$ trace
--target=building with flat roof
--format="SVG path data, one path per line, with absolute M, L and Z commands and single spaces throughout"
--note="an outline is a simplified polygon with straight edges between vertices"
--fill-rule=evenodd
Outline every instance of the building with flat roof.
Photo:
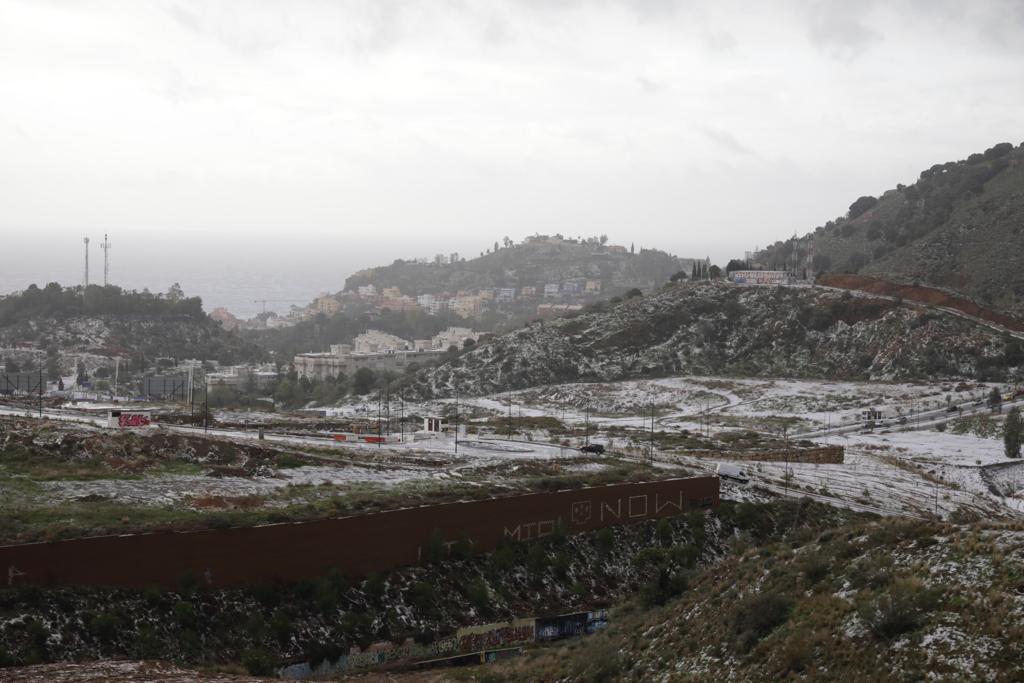
M 405 372 L 412 363 L 424 364 L 444 356 L 445 351 L 438 349 L 390 351 L 372 353 L 349 353 L 338 355 L 328 352 L 318 352 L 298 354 L 293 358 L 293 365 L 298 376 L 322 381 L 329 376 L 334 377 L 341 375 L 352 377 L 360 368 L 367 368 L 376 371 L 389 371 L 399 373 Z
M 392 352 L 409 350 L 413 347 L 409 342 L 397 336 L 377 330 L 366 330 L 368 331 L 357 336 L 353 341 L 353 349 L 355 354 Z

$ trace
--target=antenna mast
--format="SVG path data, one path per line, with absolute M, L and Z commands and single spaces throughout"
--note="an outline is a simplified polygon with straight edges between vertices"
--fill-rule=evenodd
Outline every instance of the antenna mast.
M 109 270 L 109 250 L 111 246 L 105 232 L 103 243 L 101 247 L 104 253 L 104 260 L 103 283 L 104 287 L 108 286 Z
M 85 253 L 84 285 L 86 289 L 89 285 L 89 247 L 90 237 L 84 237 Z

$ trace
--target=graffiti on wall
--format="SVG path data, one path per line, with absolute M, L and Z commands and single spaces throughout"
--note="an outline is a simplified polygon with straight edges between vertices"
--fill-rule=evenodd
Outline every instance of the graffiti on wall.
M 535 642 L 548 641 L 594 633 L 608 625 L 608 614 L 605 609 L 543 618 L 523 618 L 514 620 L 460 628 L 452 635 L 425 645 L 417 643 L 410 639 L 399 645 L 384 642 L 371 645 L 364 650 L 354 646 L 348 653 L 335 660 L 321 662 L 314 666 L 307 662 L 294 663 L 280 668 L 278 674 L 280 678 L 295 680 L 331 678 L 344 673 L 351 673 L 381 668 L 418 665 L 432 663 L 447 664 L 496 661 L 506 652 L 518 649 Z
M 588 490 L 582 490 L 579 499 L 571 501 L 565 511 L 566 515 L 505 526 L 504 536 L 517 541 L 533 540 L 553 535 L 560 520 L 567 519 L 572 527 L 586 527 L 595 523 L 602 525 L 639 521 L 649 518 L 680 514 L 687 508 L 687 501 L 682 490 L 667 494 L 659 492 L 622 496 L 606 499 L 595 499 L 584 497 Z M 690 502 L 699 507 L 708 507 L 716 502 L 710 497 Z
M 148 415 L 141 413 L 122 413 L 118 418 L 118 424 L 120 428 L 141 427 L 150 425 L 150 419 Z
M 457 632 L 459 651 L 465 653 L 477 652 L 487 650 L 513 647 L 530 643 L 535 640 L 535 619 L 530 618 L 516 620 L 511 622 L 464 628 Z
M 160 532 L 75 539 L 0 547 L 0 568 L 17 567 L 16 584 L 145 587 L 151 585 L 175 586 L 187 574 L 206 577 L 210 586 L 224 587 L 296 580 L 323 575 L 332 569 L 352 578 L 418 563 L 428 549 L 447 548 L 448 552 L 465 543 L 476 552 L 485 552 L 509 541 L 529 541 L 553 534 L 558 528 L 566 533 L 579 533 L 615 525 L 639 522 L 718 505 L 720 484 L 717 476 L 628 483 L 409 508 L 312 521 L 175 533 Z M 351 547 L 360 547 L 359 553 L 349 552 Z

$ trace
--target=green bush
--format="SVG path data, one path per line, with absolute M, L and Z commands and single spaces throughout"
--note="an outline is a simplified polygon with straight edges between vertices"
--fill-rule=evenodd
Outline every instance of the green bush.
M 178 601 L 172 609 L 175 622 L 182 628 L 193 628 L 198 622 L 198 614 L 195 606 L 191 603 L 184 601 Z
M 830 568 L 829 564 L 823 556 L 819 553 L 815 553 L 805 557 L 801 567 L 801 571 L 808 582 L 812 586 L 820 582 L 828 575 Z
M 101 613 L 91 617 L 88 621 L 87 626 L 90 633 L 101 643 L 107 644 L 113 642 L 122 627 L 122 621 L 117 615 L 109 613 Z
M 614 548 L 615 544 L 615 537 L 614 532 L 610 527 L 606 527 L 597 532 L 596 544 L 599 555 L 603 557 L 608 557 Z
M 242 664 L 249 674 L 256 676 L 269 676 L 274 674 L 277 662 L 275 657 L 269 652 L 261 648 L 252 648 L 245 651 L 242 656 Z
M 895 579 L 887 590 L 879 592 L 864 591 L 857 603 L 858 614 L 872 634 L 881 640 L 890 640 L 898 636 L 915 630 L 923 624 L 928 614 L 938 603 L 939 593 L 935 590 L 925 588 L 920 580 L 911 577 Z
M 487 585 L 482 579 L 478 579 L 470 583 L 466 590 L 466 596 L 468 601 L 478 613 L 484 616 L 488 616 L 493 612 L 490 593 Z
M 733 614 L 733 631 L 737 648 L 741 653 L 749 652 L 759 641 L 788 619 L 794 603 L 790 597 L 774 593 L 765 592 L 747 596 L 737 605 Z
M 434 587 L 431 583 L 424 581 L 414 583 L 409 592 L 410 600 L 412 605 L 422 612 L 431 612 L 436 608 L 437 596 Z

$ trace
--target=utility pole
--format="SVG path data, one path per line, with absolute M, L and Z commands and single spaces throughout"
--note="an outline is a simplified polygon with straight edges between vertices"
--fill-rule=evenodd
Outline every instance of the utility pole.
M 400 389 L 400 442 L 404 444 L 404 389 Z
M 39 370 L 39 416 L 41 420 L 43 413 L 43 362 L 41 359 Z
M 651 424 L 650 435 L 649 458 L 650 462 L 653 463 L 654 439 L 655 417 L 655 408 L 652 404 L 651 411 Z
M 455 412 L 454 451 L 457 455 L 458 449 L 459 425 L 459 402 L 458 391 L 455 387 Z
M 585 404 L 585 445 L 589 445 L 589 402 Z
M 512 394 L 511 389 L 509 386 L 508 395 L 508 440 L 511 440 L 512 436 Z
M 783 424 L 782 429 L 784 442 L 785 456 L 785 464 L 784 479 L 786 495 L 788 495 L 789 475 L 789 450 L 787 432 L 787 426 Z
M 203 404 L 204 412 L 204 432 L 208 432 L 209 409 L 208 404 L 208 380 L 204 372 L 204 406 Z
M 382 406 L 381 405 L 382 391 L 380 387 L 378 389 L 378 400 L 377 423 L 378 439 L 377 443 L 379 450 L 381 447 L 381 442 L 380 440 L 382 435 L 381 424 L 381 410 Z

